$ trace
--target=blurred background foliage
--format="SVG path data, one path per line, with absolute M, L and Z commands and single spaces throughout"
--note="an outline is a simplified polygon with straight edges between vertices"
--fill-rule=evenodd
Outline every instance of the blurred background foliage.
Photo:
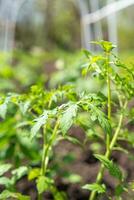
M 15 33 L 15 49 L 12 55 L 9 55 L 7 60 L 7 54 L 1 53 L 0 56 L 1 61 L 0 74 L 0 82 L 1 80 L 0 89 L 2 91 L 17 91 L 22 92 L 34 84 L 42 84 L 50 88 L 65 83 L 75 83 L 77 89 L 81 91 L 85 88 L 94 90 L 97 86 L 91 81 L 90 85 L 87 80 L 80 77 L 82 63 L 84 62 L 84 56 L 81 50 L 81 38 L 80 15 L 77 1 L 73 0 L 64 1 L 62 0 L 51 0 L 47 1 L 39 0 L 29 0 L 24 3 L 18 14 L 18 15 Z M 118 24 L 118 44 L 119 54 L 125 63 L 132 64 L 134 56 L 134 47 L 133 36 L 134 32 L 133 19 L 134 19 L 133 6 L 130 6 L 117 14 Z M 107 41 L 107 29 L 104 19 L 102 23 L 105 32 L 104 36 Z M 100 4 L 104 5 L 104 1 L 100 1 Z
M 22 10 L 22 14 L 20 11 L 20 16 L 18 16 L 18 21 L 16 31 L 16 40 L 21 47 L 28 49 L 32 47 L 38 46 L 47 49 L 59 48 L 67 50 L 75 50 L 79 48 L 80 48 L 80 15 L 78 11 L 78 9 L 75 3 L 71 0 L 65 1 L 59 0 L 55 0 L 43 1 L 39 0 L 32 4 L 28 5 L 25 4 L 26 8 L 24 7 Z M 27 14 L 27 16 L 23 11 L 23 9 L 27 10 L 27 13 L 29 13 L 29 7 L 30 9 L 32 14 L 31 15 Z
M 76 0 L 71 0 L 66 1 L 58 0 L 53 0 L 45 1 L 39 0 L 33 1 L 28 1 L 32 3 L 27 2 L 22 8 L 19 13 L 16 31 L 16 45 L 24 49 L 28 49 L 35 48 L 36 46 L 44 49 L 52 50 L 55 48 L 59 48 L 61 49 L 74 51 L 81 48 L 81 41 L 80 34 L 81 36 L 80 17 L 79 8 Z M 134 30 L 133 21 L 134 19 L 133 6 L 131 6 L 121 11 L 117 15 L 118 37 L 120 51 L 133 50 L 134 46 L 133 38 Z M 107 30 L 105 30 L 105 39 L 107 39 Z M 103 27 L 105 27 L 105 20 L 103 20 Z M 103 6 L 104 1 L 100 2 Z

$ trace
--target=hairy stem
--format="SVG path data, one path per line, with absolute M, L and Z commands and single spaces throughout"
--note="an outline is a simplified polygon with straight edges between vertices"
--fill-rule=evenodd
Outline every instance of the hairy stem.
M 106 150 L 105 157 L 109 159 L 111 155 L 113 148 L 115 145 L 118 138 L 118 137 L 121 127 L 123 119 L 123 113 L 121 113 L 121 116 L 120 114 L 118 125 L 116 129 L 110 144 L 109 149 Z M 101 164 L 101 166 L 97 176 L 96 183 L 99 184 L 101 183 L 104 173 L 104 170 L 105 168 L 103 164 Z M 91 194 L 89 198 L 89 200 L 95 200 L 97 195 L 97 193 L 98 192 L 94 191 L 92 192 L 91 193 Z M 124 104 L 123 108 L 125 109 L 127 105 L 127 100 Z
M 110 122 L 111 120 L 111 87 L 110 72 L 110 68 L 109 64 L 110 58 L 109 57 L 109 53 L 106 53 L 106 60 L 107 74 L 107 87 L 108 101 L 108 114 L 107 115 Z M 110 136 L 111 135 L 107 134 L 106 139 L 106 145 L 107 151 L 109 149 L 110 143 Z
M 43 149 L 42 158 L 41 171 L 41 175 L 45 176 L 47 170 L 47 166 L 49 161 L 49 153 L 51 149 L 53 142 L 55 139 L 57 133 L 58 125 L 59 127 L 59 122 L 57 121 L 55 125 L 54 129 L 49 142 L 46 146 L 45 141 L 44 142 Z M 43 195 L 41 194 L 38 195 L 38 200 L 43 200 Z

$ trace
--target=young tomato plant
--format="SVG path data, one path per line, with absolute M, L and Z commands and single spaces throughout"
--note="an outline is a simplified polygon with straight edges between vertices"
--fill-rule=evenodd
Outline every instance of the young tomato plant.
M 103 183 L 103 178 L 105 169 L 107 169 L 112 176 L 118 179 L 119 183 L 115 189 L 115 196 L 121 200 L 121 195 L 126 189 L 124 185 L 124 177 L 118 165 L 113 162 L 110 158 L 113 151 L 118 149 L 121 150 L 117 140 L 124 138 L 123 133 L 124 125 L 123 121 L 129 111 L 128 103 L 134 96 L 134 74 L 132 70 L 122 63 L 118 57 L 114 55 L 112 51 L 115 47 L 111 42 L 103 41 L 98 42 L 92 42 L 97 45 L 98 45 L 102 48 L 104 53 L 100 55 L 94 55 L 89 52 L 85 49 L 85 53 L 88 59 L 86 66 L 83 70 L 83 74 L 93 73 L 99 78 L 105 81 L 107 88 L 107 118 L 109 122 L 111 127 L 111 131 L 109 132 L 106 131 L 105 142 L 105 146 L 106 146 L 104 155 L 95 154 L 94 156 L 99 160 L 101 164 L 95 183 L 85 185 L 83 188 L 85 189 L 92 190 L 90 195 L 89 200 L 96 200 L 99 194 L 106 193 L 106 187 Z M 113 108 L 117 103 L 118 109 L 113 114 Z M 118 104 L 117 102 L 118 99 Z
M 53 194 L 55 200 L 66 199 L 66 195 L 63 193 L 58 191 L 55 186 L 53 178 L 51 176 L 51 169 L 49 166 L 49 161 L 51 158 L 54 145 L 63 139 L 68 140 L 75 144 L 81 143 L 75 138 L 68 135 L 68 131 L 73 124 L 77 123 L 77 116 L 84 112 L 89 112 L 91 116 L 92 121 L 96 120 L 104 130 L 109 134 L 111 133 L 111 128 L 110 123 L 106 116 L 102 111 L 101 108 L 103 108 L 105 104 L 105 98 L 103 94 L 88 94 L 84 93 L 82 94 L 76 93 L 74 89 L 70 86 L 64 86 L 63 88 L 59 88 L 56 90 L 51 91 L 46 94 L 44 103 L 46 104 L 41 115 L 34 120 L 34 124 L 31 130 L 31 136 L 30 134 L 31 139 L 36 138 L 40 129 L 42 129 L 42 133 L 43 145 L 42 153 L 41 168 L 31 169 L 29 176 L 29 180 L 36 179 L 37 188 L 38 192 L 38 199 L 43 199 L 43 193 L 48 190 Z M 34 112 L 39 110 L 38 100 L 36 98 L 36 104 L 31 102 L 32 108 Z

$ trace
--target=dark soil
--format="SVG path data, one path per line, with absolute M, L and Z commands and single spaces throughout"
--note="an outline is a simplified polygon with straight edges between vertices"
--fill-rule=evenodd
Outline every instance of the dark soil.
M 74 159 L 68 163 L 60 163 L 61 167 L 61 169 L 57 171 L 57 174 L 55 180 L 56 185 L 58 190 L 60 191 L 64 191 L 67 195 L 67 199 L 70 200 L 88 200 L 89 192 L 81 189 L 81 186 L 87 183 L 91 183 L 94 182 L 99 168 L 99 162 L 93 157 L 93 153 L 90 149 L 90 143 L 86 144 L 86 146 L 84 149 L 77 145 L 71 144 L 70 142 L 66 141 L 62 141 L 56 146 L 54 150 L 55 154 L 54 160 L 51 161 L 50 166 L 55 162 L 59 163 L 58 162 L 65 159 L 64 158 L 65 156 L 71 154 L 74 156 Z M 124 153 L 115 151 L 112 155 L 112 159 L 116 162 L 120 164 L 121 168 L 124 173 L 126 177 L 127 182 L 134 180 L 134 160 L 133 162 L 134 157 L 128 158 L 131 156 Z M 17 185 L 17 189 L 24 194 L 30 195 L 32 200 L 36 200 L 37 198 L 37 193 L 35 185 L 35 182 L 30 182 L 30 184 L 27 180 L 27 177 L 24 177 L 23 179 L 19 181 Z M 107 186 L 108 190 L 109 195 L 114 195 L 114 188 L 118 183 L 118 181 L 109 175 L 107 171 L 106 170 L 105 175 L 103 181 Z M 80 175 L 82 179 L 81 183 L 71 183 L 65 178 L 60 175 L 64 172 L 68 172 L 73 173 Z M 77 128 L 72 128 L 70 132 L 70 134 L 76 137 L 83 142 L 84 138 L 84 134 L 82 130 Z M 125 193 L 124 196 L 124 200 L 133 200 L 133 197 L 134 193 L 130 192 L 128 193 L 130 194 Z M 44 194 L 44 200 L 53 200 L 53 196 L 52 195 L 49 191 Z M 125 144 L 125 142 L 121 144 L 124 148 L 129 148 L 129 146 Z M 104 196 L 99 199 L 100 200 L 107 200 L 108 198 Z M 134 149 L 131 149 L 131 152 L 133 156 Z

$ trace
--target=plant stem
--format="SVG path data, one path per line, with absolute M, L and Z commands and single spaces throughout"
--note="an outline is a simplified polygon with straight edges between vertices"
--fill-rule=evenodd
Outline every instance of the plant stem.
M 109 149 L 106 150 L 105 156 L 108 160 L 110 158 L 112 151 L 113 148 L 116 143 L 121 127 L 123 119 L 123 113 L 121 113 L 119 120 L 118 125 L 116 129 L 110 144 Z M 99 184 L 101 183 L 103 177 L 104 171 L 105 168 L 103 164 L 102 163 L 98 174 L 96 179 L 96 183 Z M 96 191 L 92 191 L 90 196 L 89 199 L 90 200 L 95 200 L 97 193 Z M 124 104 L 123 108 L 125 109 L 127 105 L 127 100 Z
M 59 125 L 59 121 L 57 121 L 53 130 L 49 143 L 46 145 L 44 141 L 43 150 L 42 161 L 41 174 L 44 175 L 46 174 L 47 167 L 49 160 L 49 156 L 48 155 L 51 148 L 54 140 L 55 140 L 55 135 L 56 137 L 58 127 Z
M 119 120 L 119 122 L 116 130 L 114 135 L 113 136 L 112 140 L 110 144 L 110 150 L 112 150 L 117 140 L 120 129 L 122 124 L 123 118 L 123 113 L 121 113 Z M 123 109 L 125 109 L 127 105 L 127 100 L 124 104 Z
M 43 200 L 42 194 L 38 194 L 38 200 Z
M 49 143 L 46 145 L 44 140 L 43 149 L 42 161 L 41 168 L 41 175 L 44 176 L 45 176 L 47 170 L 47 166 L 49 161 L 49 155 L 48 155 L 52 146 L 53 142 L 55 139 L 57 132 L 58 127 L 59 125 L 59 121 L 57 121 L 53 130 Z M 39 194 L 38 196 L 38 200 L 43 200 L 43 198 L 42 194 Z
M 108 118 L 110 122 L 111 120 L 111 87 L 110 72 L 110 68 L 109 64 L 110 58 L 109 57 L 109 53 L 106 53 L 106 60 L 107 74 L 107 86 L 108 100 Z M 111 135 L 107 134 L 106 139 L 106 145 L 107 151 L 109 149 L 110 141 L 110 136 Z

